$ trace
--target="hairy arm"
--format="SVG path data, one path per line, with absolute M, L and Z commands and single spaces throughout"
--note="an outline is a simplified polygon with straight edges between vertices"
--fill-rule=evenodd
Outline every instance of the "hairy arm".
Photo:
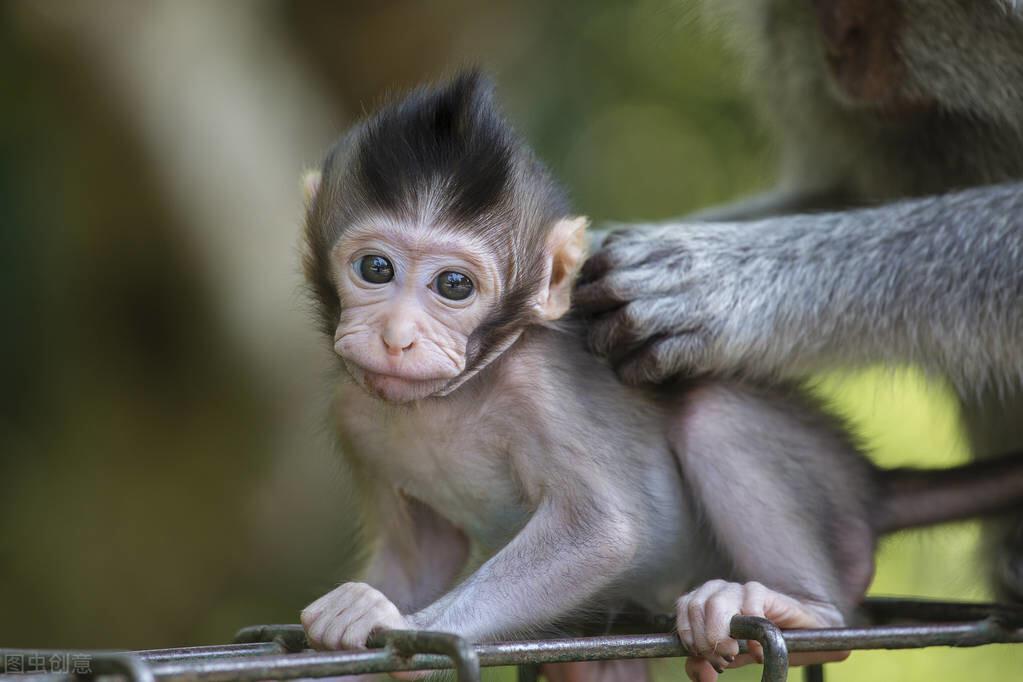
M 365 572 L 365 580 L 388 596 L 402 612 L 410 612 L 426 605 L 451 586 L 466 563 L 469 551 L 468 540 L 463 533 L 424 504 L 415 499 L 403 498 L 399 507 L 400 513 L 391 520 L 392 527 L 386 528 L 375 547 Z
M 626 516 L 615 513 L 613 505 L 605 505 L 596 500 L 578 503 L 550 499 L 543 502 L 522 531 L 508 544 L 453 590 L 426 608 L 409 617 L 416 627 L 457 633 L 476 640 L 523 631 L 554 622 L 582 606 L 624 570 L 631 559 L 637 535 Z
M 608 502 L 582 498 L 574 501 L 549 499 L 542 503 L 518 536 L 458 585 L 427 605 L 422 598 L 435 588 L 448 588 L 442 580 L 421 577 L 438 558 L 429 555 L 446 552 L 445 547 L 426 542 L 415 564 L 386 562 L 386 551 L 371 562 L 385 570 L 367 578 L 370 583 L 345 583 L 305 609 L 301 618 L 311 643 L 319 649 L 363 649 L 374 632 L 385 629 L 422 629 L 453 632 L 476 640 L 521 631 L 551 623 L 583 605 L 625 569 L 637 540 L 629 522 Z
M 329 649 L 362 647 L 374 630 L 381 628 L 401 629 L 409 626 L 402 614 L 424 607 L 451 586 L 465 564 L 468 554 L 468 542 L 463 533 L 419 501 L 378 490 L 377 505 L 381 510 L 375 521 L 379 526 L 364 575 L 365 582 L 346 582 L 309 605 L 302 613 L 302 622 L 310 642 L 314 647 Z
M 915 363 L 948 375 L 963 391 L 973 392 L 992 382 L 1019 382 L 1023 369 L 1023 184 L 1010 184 L 842 212 L 776 217 L 745 223 L 677 223 L 640 227 L 613 233 L 585 266 L 575 299 L 581 309 L 593 316 L 589 339 L 595 351 L 608 356 L 624 378 L 632 382 L 661 381 L 681 372 L 795 377 L 822 368 L 876 363 Z

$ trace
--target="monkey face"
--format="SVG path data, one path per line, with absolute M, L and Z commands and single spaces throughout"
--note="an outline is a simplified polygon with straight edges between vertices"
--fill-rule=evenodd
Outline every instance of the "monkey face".
M 497 259 L 491 250 L 468 234 L 431 227 L 410 226 L 388 220 L 375 220 L 348 230 L 332 251 L 332 263 L 342 311 L 334 336 L 334 349 L 355 381 L 373 394 L 389 402 L 402 403 L 424 398 L 438 392 L 464 371 L 470 334 L 480 325 L 501 295 L 502 284 Z
M 563 192 L 501 117 L 485 80 L 470 72 L 439 88 L 420 89 L 351 129 L 334 145 L 321 170 L 306 174 L 304 180 L 307 208 L 303 265 L 324 329 L 352 377 L 370 392 L 389 402 L 402 403 L 451 393 L 509 348 L 529 325 L 554 321 L 568 312 L 572 282 L 585 254 L 585 218 L 571 216 Z

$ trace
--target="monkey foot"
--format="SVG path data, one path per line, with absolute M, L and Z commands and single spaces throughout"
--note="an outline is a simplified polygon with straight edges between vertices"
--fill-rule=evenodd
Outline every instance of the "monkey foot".
M 682 642 L 694 655 L 686 660 L 686 674 L 695 682 L 713 682 L 724 669 L 763 661 L 763 653 L 758 642 L 749 642 L 749 654 L 739 655 L 739 643 L 729 633 L 731 619 L 737 615 L 756 616 L 768 619 L 783 629 L 828 627 L 841 625 L 843 621 L 837 609 L 829 605 L 803 602 L 770 589 L 755 581 L 743 584 L 718 580 L 712 580 L 681 597 L 676 604 L 677 629 Z M 845 659 L 849 652 L 827 652 L 792 658 L 795 665 Z

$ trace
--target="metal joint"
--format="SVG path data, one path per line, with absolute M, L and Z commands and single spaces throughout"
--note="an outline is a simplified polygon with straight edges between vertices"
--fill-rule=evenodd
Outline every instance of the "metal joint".
M 769 620 L 763 618 L 748 616 L 734 616 L 730 624 L 730 633 L 732 637 L 738 639 L 754 640 L 761 644 L 763 652 L 763 665 L 762 682 L 786 682 L 788 671 L 788 650 L 786 642 L 781 630 Z
M 370 646 L 384 646 L 390 649 L 401 658 L 410 659 L 417 654 L 436 654 L 448 657 L 453 664 L 458 682 L 479 682 L 481 676 L 479 658 L 474 648 L 466 639 L 454 634 L 441 632 L 410 630 L 391 630 L 382 632 L 370 639 Z

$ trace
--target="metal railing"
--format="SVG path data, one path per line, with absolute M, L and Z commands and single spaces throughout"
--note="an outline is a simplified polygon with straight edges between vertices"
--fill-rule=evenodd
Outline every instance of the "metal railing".
M 398 671 L 454 669 L 458 682 L 479 682 L 481 667 L 519 666 L 519 682 L 536 681 L 540 664 L 558 662 L 683 657 L 690 654 L 672 631 L 670 617 L 647 620 L 645 634 L 618 634 L 473 644 L 453 634 L 423 631 L 390 631 L 377 638 L 369 650 L 326 653 L 307 649 L 304 633 L 299 625 L 263 625 L 244 628 L 236 634 L 235 644 L 135 651 L 95 651 L 0 649 L 0 673 L 36 673 L 31 679 L 51 681 L 116 674 L 133 682 L 162 680 L 216 682 L 221 681 L 311 678 Z M 746 640 L 760 641 L 764 652 L 762 682 L 782 682 L 788 678 L 788 654 L 800 652 L 921 648 L 938 646 L 967 647 L 1001 643 L 1023 643 L 1023 607 L 1001 605 L 892 599 L 869 599 L 864 610 L 871 625 L 857 627 L 783 631 L 762 618 L 738 616 L 732 619 L 731 632 L 746 652 Z M 804 675 L 810 681 L 824 680 L 822 665 L 808 666 Z

